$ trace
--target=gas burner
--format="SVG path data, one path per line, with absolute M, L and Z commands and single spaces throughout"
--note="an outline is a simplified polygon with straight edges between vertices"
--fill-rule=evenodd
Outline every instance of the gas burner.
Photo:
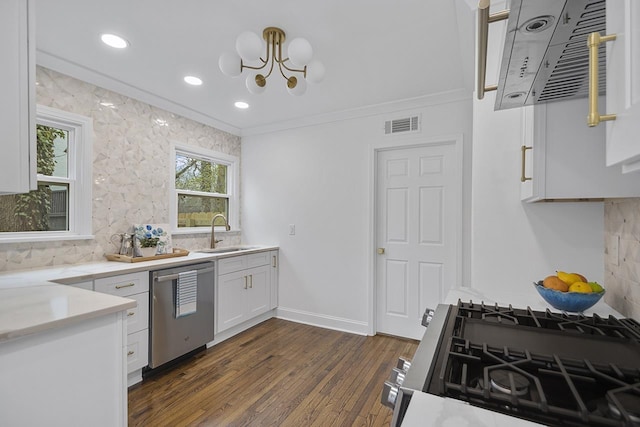
M 636 423 L 640 423 L 640 396 L 629 393 L 624 392 L 620 393 L 607 393 L 608 408 L 610 413 L 614 418 L 620 420 L 624 418 L 619 407 L 620 406 L 624 412 L 628 415 L 631 422 Z M 613 401 L 614 397 L 618 401 L 619 405 L 616 403 Z
M 492 390 L 510 395 L 523 396 L 528 394 L 530 382 L 524 375 L 516 372 L 504 369 L 497 369 L 489 372 L 490 382 Z M 512 385 L 510 377 L 513 377 L 513 386 Z M 515 389 L 511 388 L 515 387 Z

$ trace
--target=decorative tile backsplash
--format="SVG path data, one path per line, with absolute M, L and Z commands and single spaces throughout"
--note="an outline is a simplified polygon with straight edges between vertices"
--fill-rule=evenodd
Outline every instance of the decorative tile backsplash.
M 640 321 L 640 197 L 631 199 L 613 199 L 605 201 L 605 281 L 604 286 L 607 292 L 604 297 L 605 301 L 624 315 Z
M 0 271 L 4 271 L 105 260 L 104 255 L 119 250 L 109 240 L 114 233 L 130 232 L 134 223 L 169 223 L 169 195 L 170 141 L 197 146 L 240 157 L 240 138 L 228 133 L 176 115 L 172 113 L 42 67 L 38 67 L 36 101 L 40 104 L 93 118 L 94 131 L 93 154 L 93 240 L 0 244 Z M 209 235 L 194 234 L 190 235 L 173 235 L 173 246 L 188 249 L 209 247 Z M 223 246 L 241 244 L 240 232 L 225 233 Z

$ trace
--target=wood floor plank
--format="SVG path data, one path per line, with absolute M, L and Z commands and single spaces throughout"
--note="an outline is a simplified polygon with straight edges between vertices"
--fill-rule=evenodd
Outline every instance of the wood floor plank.
M 335 426 L 377 426 L 388 425 L 392 416 L 391 410 L 381 405 L 380 398 L 383 384 L 399 356 L 412 358 L 418 342 L 386 336 L 367 337 L 275 319 L 270 319 L 163 372 L 146 379 L 129 390 L 129 426 Z

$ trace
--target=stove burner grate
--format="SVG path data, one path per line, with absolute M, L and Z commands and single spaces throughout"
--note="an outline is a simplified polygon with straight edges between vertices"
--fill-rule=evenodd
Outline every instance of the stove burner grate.
M 503 306 L 459 301 L 457 306 L 452 306 L 445 323 L 436 355 L 423 390 L 430 393 L 466 401 L 473 405 L 549 425 L 578 426 L 640 426 L 640 324 L 632 319 L 539 311 Z

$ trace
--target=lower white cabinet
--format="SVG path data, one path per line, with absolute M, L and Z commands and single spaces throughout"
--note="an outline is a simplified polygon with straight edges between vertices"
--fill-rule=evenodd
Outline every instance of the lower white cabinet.
M 127 425 L 127 397 L 122 352 L 124 345 L 124 327 L 123 312 L 118 312 L 5 341 L 0 346 L 0 363 L 2 367 L 0 386 L 0 426 L 77 426 L 110 427 Z
M 273 298 L 275 287 L 277 296 L 277 274 L 274 275 L 273 270 L 277 269 L 277 256 L 273 258 L 277 251 L 267 251 L 258 253 L 225 258 L 218 261 L 216 332 L 221 332 L 262 314 L 276 307 L 278 301 Z
M 126 311 L 127 330 L 127 372 L 129 375 L 128 386 L 141 381 L 141 370 L 148 365 L 148 354 L 149 332 L 148 326 L 149 312 L 149 272 L 143 271 L 96 279 L 94 283 L 94 291 L 106 293 L 136 300 L 137 306 Z

